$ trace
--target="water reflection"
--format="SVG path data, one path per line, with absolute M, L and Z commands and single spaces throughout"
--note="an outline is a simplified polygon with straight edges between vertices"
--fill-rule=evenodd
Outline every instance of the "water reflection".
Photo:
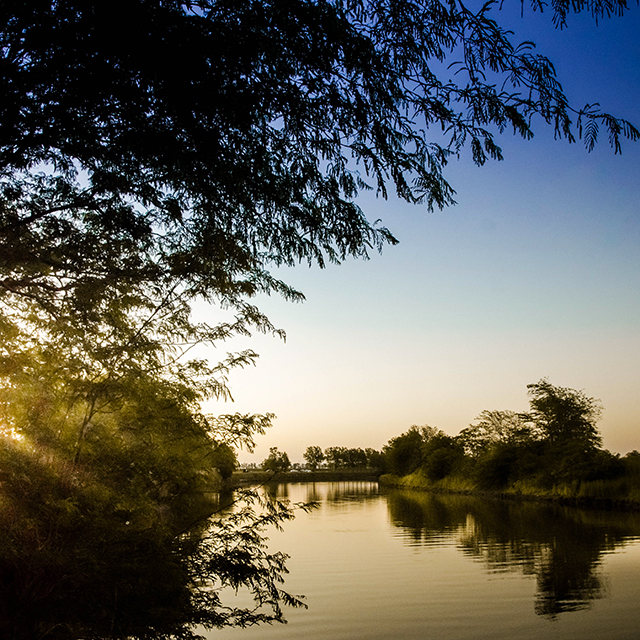
M 465 496 L 445 496 L 418 492 L 390 491 L 387 496 L 390 520 L 409 544 L 420 545 L 439 544 L 443 537 L 453 539 L 460 550 L 468 557 L 484 563 L 489 572 L 515 571 L 535 576 L 537 587 L 535 613 L 552 619 L 565 612 L 588 608 L 592 601 L 606 596 L 607 585 L 599 570 L 603 555 L 625 544 L 626 539 L 640 535 L 640 514 L 588 511 L 530 502 L 482 499 Z
M 343 481 L 339 482 L 281 483 L 268 483 L 262 488 L 271 500 L 290 500 L 293 494 L 295 502 L 316 502 L 328 507 L 335 507 L 345 503 L 357 502 L 361 503 L 369 500 L 378 499 L 379 495 L 378 483 L 369 481 Z
M 183 532 L 176 533 L 159 525 L 155 527 L 128 527 L 129 522 L 119 524 L 108 512 L 103 518 L 77 518 L 64 526 L 54 524 L 37 540 L 25 535 L 18 540 L 0 536 L 0 640 L 62 640 L 168 638 L 194 638 L 189 630 L 196 624 L 215 626 L 227 624 L 226 611 L 236 615 L 236 611 L 221 604 L 219 582 L 207 582 L 210 576 L 220 576 L 211 567 L 217 564 L 229 568 L 227 537 L 244 563 L 237 584 L 240 588 L 266 584 L 260 573 L 279 572 L 277 565 L 252 559 L 250 552 L 258 543 L 251 532 L 243 536 L 250 541 L 244 548 L 239 527 L 229 528 L 211 522 L 210 516 L 230 515 L 243 505 L 241 493 L 210 493 L 205 501 L 194 503 L 189 513 L 193 520 Z M 14 514 L 0 509 L 0 531 L 7 531 Z M 247 613 L 251 614 L 253 603 L 250 598 Z M 244 579 L 249 574 L 253 582 Z

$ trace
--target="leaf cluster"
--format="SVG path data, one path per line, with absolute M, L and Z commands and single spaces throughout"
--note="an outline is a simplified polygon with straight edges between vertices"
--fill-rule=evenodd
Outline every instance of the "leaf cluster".
M 475 483 L 480 489 L 502 489 L 523 482 L 529 482 L 546 490 L 562 483 L 576 483 L 614 478 L 623 472 L 619 457 L 601 448 L 601 437 L 597 428 L 597 421 L 601 413 L 600 402 L 580 391 L 553 385 L 545 378 L 528 386 L 531 409 L 527 414 L 510 411 L 483 411 L 474 422 L 455 436 L 450 436 L 433 427 L 412 427 L 406 432 L 392 439 L 383 449 L 386 467 L 390 473 L 402 476 L 418 471 L 430 481 L 437 481 L 456 476 Z
M 289 470 L 291 466 L 291 463 L 287 453 L 279 451 L 277 447 L 271 447 L 270 450 L 269 455 L 262 463 L 262 469 L 268 471 L 275 473 L 285 472 Z
M 217 523 L 211 536 L 195 534 L 215 467 L 230 472 L 236 445 L 249 448 L 274 416 L 204 416 L 199 407 L 204 398 L 230 398 L 227 380 L 232 367 L 253 365 L 257 355 L 250 350 L 224 355 L 216 365 L 194 356 L 199 345 L 218 346 L 228 338 L 257 331 L 285 337 L 250 301 L 260 294 L 277 294 L 296 302 L 303 295 L 273 275 L 274 267 L 304 263 L 322 266 L 351 257 L 363 258 L 396 239 L 379 221 L 369 221 L 355 199 L 364 189 L 434 208 L 452 204 L 454 192 L 442 173 L 450 159 L 469 149 L 476 164 L 503 157 L 495 136 L 507 130 L 530 139 L 536 117 L 552 126 L 557 136 L 573 141 L 582 135 L 590 149 L 604 126 L 617 153 L 621 138 L 637 139 L 637 129 L 592 105 L 574 111 L 563 92 L 552 64 L 529 43 L 515 44 L 495 20 L 496 1 L 472 9 L 456 0 L 236 0 L 6 1 L 0 4 L 0 338 L 0 410 L 2 419 L 0 500 L 8 521 L 1 560 L 0 587 L 16 606 L 2 613 L 28 616 L 37 610 L 52 624 L 65 599 L 46 599 L 67 583 L 103 627 L 94 636 L 190 637 L 185 619 L 212 626 L 282 620 L 281 603 L 300 604 L 279 588 L 285 557 L 264 552 L 262 527 L 287 520 L 288 507 L 240 511 Z M 440 451 L 439 475 L 450 462 L 449 443 L 437 433 L 417 430 L 393 443 L 398 469 L 415 469 L 414 445 Z M 557 24 L 563 27 L 568 11 L 590 10 L 596 18 L 626 9 L 624 0 L 559 1 L 553 4 Z M 214 581 L 225 587 L 249 587 L 258 609 L 224 609 Z M 164 626 L 137 622 L 135 611 L 145 596 L 159 610 L 172 612 Z M 191 311 L 196 300 L 218 305 L 207 322 L 194 321 Z M 94 637 L 85 620 L 69 621 L 67 637 Z M 109 594 L 100 598 L 86 586 L 95 575 Z M 154 571 L 144 572 L 142 558 L 162 558 Z M 551 412 L 544 425 L 549 433 L 561 433 Z M 75 565 L 68 544 L 77 542 L 83 551 Z M 118 619 L 122 632 L 103 626 Z
M 637 138 L 635 127 L 590 105 L 577 112 L 570 106 L 550 62 L 529 43 L 515 44 L 494 18 L 496 1 L 474 9 L 454 0 L 361 0 L 261 2 L 135 0 L 134 4 L 40 0 L 26 4 L 12 0 L 0 7 L 0 48 L 2 103 L 0 110 L 0 238 L 3 247 L 1 281 L 4 292 L 36 300 L 51 313 L 59 313 L 60 299 L 71 295 L 76 313 L 103 314 L 102 298 L 133 296 L 132 305 L 204 298 L 236 306 L 243 297 L 271 291 L 299 300 L 300 294 L 268 274 L 268 266 L 361 257 L 395 239 L 385 228 L 369 222 L 353 200 L 360 190 L 371 188 L 386 198 L 391 188 L 404 200 L 440 207 L 452 202 L 453 190 L 442 175 L 448 160 L 468 145 L 475 163 L 503 157 L 494 134 L 508 129 L 525 138 L 533 136 L 533 119 L 538 115 L 569 141 L 581 135 L 591 149 L 602 125 L 617 152 L 621 137 Z M 564 24 L 568 11 L 590 10 L 596 17 L 625 11 L 625 0 L 553 3 L 556 22 Z

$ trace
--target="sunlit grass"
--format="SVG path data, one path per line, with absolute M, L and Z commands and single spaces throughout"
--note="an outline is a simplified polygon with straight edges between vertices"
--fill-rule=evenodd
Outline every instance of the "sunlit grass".
M 632 476 L 625 476 L 613 479 L 585 481 L 576 480 L 566 483 L 560 483 L 549 486 L 544 486 L 532 480 L 520 480 L 499 490 L 484 490 L 468 476 L 451 475 L 436 481 L 430 480 L 420 469 L 411 474 L 403 477 L 388 474 L 380 477 L 381 484 L 410 489 L 467 494 L 468 493 L 478 493 L 546 500 L 574 500 L 580 503 L 591 501 L 595 504 L 606 503 L 616 506 L 640 506 L 640 478 Z

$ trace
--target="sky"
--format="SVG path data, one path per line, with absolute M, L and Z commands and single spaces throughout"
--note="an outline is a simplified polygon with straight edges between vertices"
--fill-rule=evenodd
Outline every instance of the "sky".
M 371 221 L 380 218 L 401 242 L 366 261 L 350 261 L 323 269 L 302 267 L 278 270 L 277 275 L 306 294 L 306 302 L 296 305 L 276 298 L 260 297 L 255 302 L 287 336 L 286 342 L 263 335 L 222 344 L 219 352 L 250 348 L 261 354 L 256 366 L 233 372 L 229 380 L 234 402 L 207 402 L 205 410 L 212 413 L 275 413 L 277 418 L 267 434 L 258 438 L 255 454 L 240 452 L 240 461 L 260 463 L 274 445 L 298 462 L 309 445 L 379 448 L 414 424 L 436 426 L 452 436 L 469 425 L 483 409 L 528 410 L 527 385 L 547 377 L 552 384 L 581 390 L 602 402 L 604 410 L 599 426 L 605 448 L 621 454 L 640 447 L 640 142 L 624 142 L 622 155 L 615 155 L 604 135 L 593 153 L 587 153 L 583 145 L 554 140 L 552 130 L 538 121 L 534 140 L 523 141 L 508 133 L 498 139 L 506 160 L 476 167 L 466 155 L 448 166 L 445 175 L 455 189 L 457 205 L 433 212 L 392 199 L 385 201 L 367 195 L 358 201 Z M 554 30 L 550 13 L 520 16 L 518 11 L 498 13 L 497 20 L 515 30 L 515 40 L 533 40 L 553 62 L 572 105 L 599 102 L 604 110 L 640 125 L 640 10 L 635 4 L 626 16 L 595 23 L 588 16 L 571 17 L 568 29 Z M 215 320 L 216 309 L 198 308 L 204 319 Z M 214 349 L 207 354 L 214 362 L 219 354 Z

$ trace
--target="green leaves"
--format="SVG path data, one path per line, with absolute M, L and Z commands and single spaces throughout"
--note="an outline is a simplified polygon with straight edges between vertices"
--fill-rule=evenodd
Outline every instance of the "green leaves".
M 0 141 L 0 174 L 11 219 L 5 219 L 3 246 L 15 246 L 6 285 L 14 292 L 62 286 L 69 292 L 91 280 L 96 287 L 157 286 L 166 292 L 177 282 L 186 295 L 220 297 L 226 301 L 277 285 L 266 276 L 269 266 L 360 257 L 394 239 L 387 230 L 370 223 L 353 201 L 359 190 L 372 185 L 384 198 L 392 187 L 401 198 L 433 207 L 452 203 L 453 190 L 442 175 L 451 153 L 459 153 L 468 141 L 475 163 L 503 157 L 492 133 L 509 127 L 527 139 L 532 135 L 532 117 L 539 115 L 569 141 L 583 134 L 589 150 L 596 140 L 595 122 L 606 127 L 616 153 L 622 137 L 637 139 L 637 129 L 590 107 L 575 112 L 568 104 L 549 59 L 531 53 L 532 43 L 515 44 L 494 19 L 497 4 L 490 1 L 475 12 L 460 3 L 359 1 L 349 2 L 234 3 L 209 0 L 193 4 L 141 2 L 127 9 L 127 21 L 121 21 L 116 7 L 43 2 L 37 12 L 15 1 L 3 6 L 0 36 L 5 74 Z M 597 17 L 624 10 L 624 2 L 573 3 L 572 10 L 588 9 Z M 569 4 L 554 4 L 556 16 L 565 21 Z M 38 181 L 27 176 L 41 166 L 46 170 Z M 38 275 L 26 280 L 19 272 L 27 267 Z M 17 185 L 16 171 L 28 172 Z
M 36 548 L 54 558 L 58 546 L 67 553 L 44 587 L 54 590 L 68 560 L 70 583 L 87 586 L 90 574 L 74 565 L 66 541 L 88 540 L 82 559 L 108 587 L 108 596 L 82 600 L 102 624 L 115 620 L 136 637 L 191 637 L 181 619 L 213 626 L 281 620 L 280 603 L 300 604 L 279 587 L 284 570 L 284 556 L 264 553 L 262 527 L 287 521 L 289 507 L 249 509 L 216 524 L 212 536 L 175 536 L 206 514 L 206 492 L 235 465 L 234 447 L 254 448 L 254 438 L 270 425 L 273 415 L 202 416 L 199 403 L 206 398 L 229 398 L 228 375 L 233 368 L 253 365 L 257 356 L 251 349 L 228 354 L 215 366 L 190 355 L 197 345 L 218 346 L 229 337 L 260 332 L 285 337 L 250 301 L 258 295 L 275 293 L 296 302 L 304 295 L 270 273 L 274 267 L 364 258 L 397 240 L 380 221 L 370 221 L 355 200 L 363 189 L 436 208 L 453 203 L 454 190 L 443 175 L 448 162 L 468 148 L 475 163 L 503 159 L 496 135 L 509 129 L 530 139 L 537 117 L 570 142 L 581 136 L 590 151 L 603 130 L 617 153 L 622 138 L 638 139 L 638 129 L 590 105 L 576 112 L 568 103 L 551 62 L 527 43 L 517 45 L 495 19 L 496 1 L 473 10 L 454 0 L 287 0 L 276 2 L 223 0 L 103 2 L 5 0 L 0 6 L 0 315 L 0 414 L 3 424 L 2 506 L 17 519 L 9 529 L 8 567 L 17 576 Z M 390 443 L 394 470 L 412 470 L 420 464 L 421 446 L 438 434 L 414 429 Z M 217 576 L 226 586 L 247 586 L 270 613 L 221 607 L 217 590 L 208 588 Z M 625 10 L 624 0 L 562 1 L 553 5 L 555 23 L 563 27 L 569 11 L 589 10 L 596 19 Z M 153 603 L 176 602 L 168 623 L 152 630 L 136 619 L 137 589 Z M 197 322 L 192 318 L 192 305 L 201 299 L 224 310 L 219 321 Z M 115 566 L 133 556 L 126 581 L 110 575 L 97 551 L 106 547 Z M 445 445 L 434 458 L 433 475 L 442 475 L 455 461 Z M 533 393 L 541 416 L 554 390 L 537 386 Z M 161 571 L 140 560 L 147 551 L 161 558 Z M 85 621 L 68 623 L 76 636 L 89 637 Z M 273 452 L 274 464 L 287 467 L 286 453 Z M 162 571 L 175 582 L 158 580 L 157 600 L 152 584 Z M 24 594 L 36 611 L 40 595 Z M 598 442 L 582 420 L 590 443 Z

